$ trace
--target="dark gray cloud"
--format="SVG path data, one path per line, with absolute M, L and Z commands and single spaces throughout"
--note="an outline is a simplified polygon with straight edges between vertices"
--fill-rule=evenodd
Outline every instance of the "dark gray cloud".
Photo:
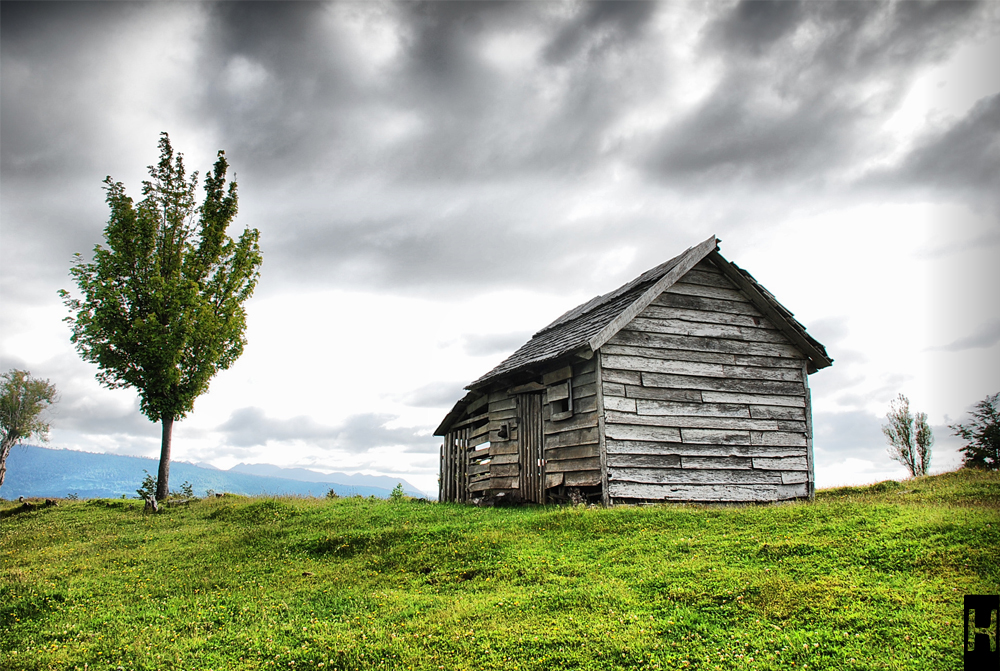
M 933 348 L 934 349 L 955 352 L 969 349 L 988 348 L 1000 341 L 1000 321 L 993 321 L 987 323 L 981 324 L 974 332 L 967 336 L 958 339 L 946 345 Z
M 1000 93 L 979 100 L 967 115 L 939 132 L 931 132 L 902 160 L 901 164 L 886 176 L 897 184 L 906 184 L 918 187 L 932 187 L 966 193 L 981 194 L 996 202 L 1000 201 Z
M 376 447 L 403 446 L 409 451 L 426 452 L 437 449 L 436 440 L 407 428 L 387 428 L 386 424 L 394 420 L 394 416 L 371 413 L 350 416 L 339 426 L 324 425 L 307 416 L 280 419 L 268 417 L 263 409 L 255 407 L 245 407 L 233 412 L 228 420 L 218 427 L 217 431 L 225 435 L 228 444 L 237 447 L 249 447 L 266 445 L 270 441 L 276 442 L 298 440 L 351 453 L 362 453 Z
M 809 3 L 741 1 L 705 29 L 704 57 L 721 60 L 725 65 L 718 84 L 706 99 L 677 123 L 665 128 L 645 159 L 650 168 L 670 180 L 694 180 L 716 189 L 721 181 L 769 182 L 793 180 L 822 184 L 839 175 L 844 169 L 878 150 L 878 127 L 883 124 L 916 74 L 926 65 L 939 61 L 957 46 L 958 36 L 974 22 L 981 9 L 971 3 Z

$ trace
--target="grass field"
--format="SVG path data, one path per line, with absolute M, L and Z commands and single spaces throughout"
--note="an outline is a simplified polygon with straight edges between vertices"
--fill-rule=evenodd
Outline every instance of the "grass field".
M 966 471 L 908 481 L 820 492 L 815 503 L 721 508 L 670 505 L 620 508 L 550 507 L 486 509 L 414 501 L 220 498 L 145 516 L 139 501 L 112 500 L 66 501 L 53 508 L 17 513 L 17 503 L 0 503 L 0 669 L 59 669 L 961 669 L 962 595 L 1000 593 L 1000 475 Z

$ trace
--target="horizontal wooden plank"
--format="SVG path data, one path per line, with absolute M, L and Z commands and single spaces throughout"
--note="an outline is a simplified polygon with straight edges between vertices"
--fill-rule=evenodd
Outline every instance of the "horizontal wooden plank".
M 491 442 L 490 450 L 489 451 L 491 456 L 506 454 L 516 454 L 518 450 L 516 442 L 507 440 L 509 441 L 503 441 Z
M 632 384 L 637 385 L 641 384 L 641 374 L 633 371 L 625 371 L 610 369 L 603 365 L 602 372 L 602 382 L 606 383 L 610 382 L 613 383 Z
M 490 421 L 494 423 L 514 419 L 516 416 L 516 409 L 511 408 L 493 411 L 491 410 L 489 414 Z
M 544 439 L 544 443 L 546 450 L 551 449 L 576 445 L 595 444 L 599 442 L 599 437 L 598 428 L 596 423 L 592 426 L 573 430 L 565 432 L 555 433 L 546 435 Z
M 573 395 L 574 399 L 581 399 L 597 395 L 596 394 L 596 382 L 593 382 L 573 387 Z
M 519 476 L 515 477 L 495 477 L 491 478 L 491 484 L 490 489 L 497 490 L 515 490 L 519 489 Z
M 514 453 L 506 454 L 501 454 L 491 457 L 491 462 L 495 464 L 504 464 L 517 463 L 519 459 L 517 452 L 515 451 Z
M 490 445 L 485 445 L 485 446 L 475 450 L 472 450 L 469 454 L 470 461 L 478 461 L 482 459 L 490 457 Z
M 801 368 L 805 360 L 803 359 L 780 357 L 736 354 L 732 363 L 733 365 L 748 366 L 775 367 Z
M 762 432 L 756 431 L 751 431 L 751 445 L 758 445 L 795 446 L 807 446 L 807 439 L 805 433 L 779 432 L 766 431 Z
M 547 388 L 545 398 L 545 403 L 553 403 L 553 402 L 568 398 L 570 393 L 570 387 L 567 382 L 563 382 L 554 385 Z
M 779 343 L 784 344 L 789 342 L 784 334 L 776 330 L 757 327 L 734 326 L 721 324 L 708 324 L 678 320 L 651 318 L 641 316 L 631 321 L 628 328 L 651 334 L 661 334 L 690 337 L 714 338 L 759 343 Z
M 599 456 L 599 446 L 595 438 L 595 442 L 588 444 L 561 446 L 550 446 L 546 445 L 544 452 L 544 458 L 548 461 L 554 461 L 595 457 Z
M 808 496 L 807 485 L 663 485 L 643 483 L 613 482 L 609 484 L 609 494 L 612 498 L 648 500 L 707 502 L 765 502 L 804 497 Z
M 748 406 L 741 404 L 721 403 L 686 403 L 667 400 L 641 399 L 634 401 L 637 413 L 641 415 L 664 415 L 687 416 L 720 417 L 741 418 L 750 419 L 751 415 Z M 621 410 L 618 408 L 608 408 L 615 410 Z
M 778 420 L 777 423 L 779 432 L 804 433 L 808 430 L 806 422 L 803 420 L 796 421 L 792 420 Z
M 490 478 L 482 481 L 470 483 L 468 488 L 470 492 L 479 492 L 486 491 L 490 489 Z
M 609 468 L 608 481 L 626 481 L 640 483 L 676 484 L 682 485 L 687 484 L 782 484 L 781 473 L 772 471 L 759 471 L 747 469 L 708 469 L 704 470 L 657 468 Z
M 641 333 L 630 329 L 617 334 L 617 343 L 628 345 L 644 345 L 664 349 L 675 349 L 706 352 L 716 352 L 760 356 L 769 356 L 793 358 L 803 361 L 804 357 L 794 346 L 787 344 L 751 341 L 649 332 Z
M 681 464 L 681 468 L 688 469 L 718 469 L 733 470 L 752 469 L 752 459 L 747 456 L 734 456 L 684 455 L 680 457 Z
M 805 421 L 805 410 L 801 407 L 781 407 L 752 405 L 749 406 L 750 416 L 757 419 L 770 419 L 793 420 Z
M 775 380 L 797 382 L 802 382 L 802 371 L 801 367 L 789 368 L 790 367 L 736 366 L 725 365 L 723 368 L 723 376 L 729 378 L 759 380 Z
M 510 464 L 493 464 L 490 470 L 491 478 L 516 476 L 519 474 L 520 468 L 519 464 L 515 463 Z
M 648 345 L 635 345 L 615 344 L 615 338 L 601 349 L 603 353 L 610 355 L 639 356 L 648 358 L 709 363 L 727 364 L 732 365 L 736 364 L 737 355 L 717 352 L 706 352 L 678 349 L 653 347 Z M 801 367 L 801 362 L 794 364 Z
M 727 288 L 735 288 L 735 286 L 718 271 L 714 272 L 710 270 L 702 268 L 700 264 L 683 276 L 682 281 L 691 284 L 697 284 Z
M 609 423 L 688 428 L 753 430 L 758 431 L 777 431 L 777 420 L 765 420 L 745 419 L 734 417 L 708 417 L 665 415 L 637 415 L 608 410 L 605 414 L 605 421 Z
M 572 366 L 566 366 L 543 375 L 542 379 L 542 383 L 547 386 L 563 381 L 572 377 L 573 373 Z
M 547 419 L 543 422 L 543 427 L 545 435 L 595 426 L 597 425 L 597 412 L 585 413 L 575 414 L 568 419 L 553 422 Z M 545 414 L 548 415 L 548 410 Z
M 585 458 L 545 462 L 545 469 L 546 473 L 581 471 L 592 470 L 600 470 L 600 461 L 599 457 Z
M 678 281 L 664 291 L 664 294 L 675 294 L 691 296 L 695 296 L 737 302 L 750 302 L 748 298 L 737 289 L 717 287 L 687 283 L 682 281 Z
M 546 473 L 545 478 L 545 488 L 550 488 L 560 486 L 563 482 L 564 474 L 560 472 L 561 473 Z
M 616 396 L 625 397 L 625 385 L 618 383 L 602 382 L 602 390 L 605 397 L 610 396 Z
M 579 415 L 597 412 L 597 398 L 595 394 L 584 398 L 576 398 L 573 403 L 574 409 L 574 413 Z
M 787 485 L 791 484 L 808 483 L 808 472 L 800 471 L 795 471 L 791 472 L 781 472 L 782 483 Z
M 744 403 L 766 406 L 791 407 L 805 408 L 805 395 L 781 395 L 710 391 L 700 391 L 703 402 L 721 402 Z
M 801 447 L 771 446 L 751 445 L 747 443 L 741 445 L 703 444 L 609 439 L 605 441 L 607 454 L 673 454 L 680 455 L 682 459 L 686 457 L 728 457 L 732 456 L 745 457 L 759 456 L 766 457 L 796 457 L 805 455 L 805 448 Z
M 619 467 L 630 468 L 641 467 L 664 468 L 681 468 L 681 456 L 674 454 L 627 454 L 609 453 L 607 456 L 607 463 L 608 467 Z
M 568 472 L 564 474 L 564 486 L 593 486 L 601 484 L 601 475 L 599 470 L 592 470 L 588 471 L 582 471 Z
M 581 376 L 594 373 L 596 369 L 596 362 L 592 356 L 591 358 L 584 361 L 580 361 L 572 364 L 574 380 L 577 376 Z
M 469 435 L 470 441 L 481 436 L 488 435 L 490 428 L 490 426 L 488 422 L 479 427 L 472 428 Z M 479 444 L 477 443 L 470 443 L 473 444 Z
M 686 322 L 701 324 L 710 324 L 774 330 L 775 326 L 765 318 L 742 314 L 715 312 L 674 307 L 670 308 L 659 305 L 653 304 L 642 311 L 639 316 L 645 318 L 673 320 L 680 320 Z
M 671 401 L 698 403 L 703 401 L 703 392 L 696 390 L 684 390 L 649 387 L 644 387 L 633 385 L 625 385 L 626 396 L 630 398 L 643 399 L 657 399 Z
M 605 409 L 636 413 L 636 400 L 613 396 L 606 396 L 604 399 L 604 403 Z
M 503 398 L 495 400 L 491 400 L 489 407 L 489 410 L 491 414 L 498 411 L 510 409 L 514 409 L 516 406 L 516 397 L 512 396 L 507 396 L 505 392 L 503 392 Z
M 719 364 L 683 361 L 676 361 L 635 356 L 607 355 L 603 359 L 603 364 L 610 368 L 621 370 L 648 372 L 673 373 L 683 375 L 723 377 L 723 365 Z
M 624 440 L 654 441 L 681 442 L 681 429 L 655 426 L 642 426 L 619 424 L 607 422 L 605 426 L 605 434 L 608 438 Z M 749 434 L 746 442 L 749 444 Z
M 680 429 L 683 442 L 695 444 L 730 445 L 750 445 L 750 431 L 745 431 L 690 428 Z
M 753 457 L 753 469 L 788 471 L 808 471 L 808 465 L 806 456 L 798 457 L 773 458 L 757 457 Z
M 678 308 L 691 309 L 728 314 L 742 314 L 756 317 L 763 319 L 764 315 L 754 306 L 747 302 L 721 300 L 696 296 L 671 293 L 661 293 L 651 304 L 671 308 Z
M 643 387 L 658 387 L 678 389 L 690 389 L 704 391 L 719 391 L 758 394 L 797 395 L 805 396 L 805 388 L 803 383 L 766 380 L 737 380 L 726 378 L 701 377 L 660 373 L 641 373 Z
M 468 466 L 467 473 L 471 476 L 490 472 L 490 461 L 485 463 L 475 464 L 471 464 Z

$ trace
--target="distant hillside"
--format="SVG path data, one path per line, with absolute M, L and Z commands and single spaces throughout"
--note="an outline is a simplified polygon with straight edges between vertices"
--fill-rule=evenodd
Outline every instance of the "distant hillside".
M 82 498 L 119 498 L 123 493 L 131 499 L 145 477 L 144 470 L 155 476 L 158 464 L 156 459 L 17 445 L 8 457 L 6 480 L 0 491 L 0 497 L 10 500 L 20 497 L 64 497 L 73 493 Z M 180 462 L 171 462 L 170 487 L 176 491 L 186 481 L 191 483 L 197 496 L 202 496 L 209 490 L 250 495 L 264 494 L 324 497 L 331 488 L 340 496 L 374 496 L 386 498 L 399 480 L 388 477 L 340 474 L 335 477 L 304 469 L 284 469 L 268 465 L 241 465 L 228 471 Z M 406 494 L 419 497 L 426 496 L 407 482 L 402 481 Z M 306 480 L 300 475 L 315 478 Z

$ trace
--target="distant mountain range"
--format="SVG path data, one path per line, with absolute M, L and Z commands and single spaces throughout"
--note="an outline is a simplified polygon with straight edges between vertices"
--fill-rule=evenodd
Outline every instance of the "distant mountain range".
M 65 497 L 74 494 L 82 498 L 120 498 L 123 493 L 130 498 L 134 497 L 145 476 L 144 470 L 156 477 L 158 465 L 157 459 L 18 445 L 13 448 L 7 460 L 6 480 L 0 491 L 0 497 L 10 500 L 20 497 Z M 178 491 L 183 483 L 189 482 L 197 496 L 203 496 L 209 491 L 253 495 L 325 496 L 331 488 L 340 496 L 365 496 L 388 497 L 397 483 L 401 483 L 407 495 L 426 498 L 425 494 L 403 479 L 386 476 L 338 473 L 328 474 L 301 468 L 283 468 L 268 464 L 239 464 L 228 470 L 221 470 L 206 464 L 193 464 L 175 461 L 170 465 L 170 487 Z

